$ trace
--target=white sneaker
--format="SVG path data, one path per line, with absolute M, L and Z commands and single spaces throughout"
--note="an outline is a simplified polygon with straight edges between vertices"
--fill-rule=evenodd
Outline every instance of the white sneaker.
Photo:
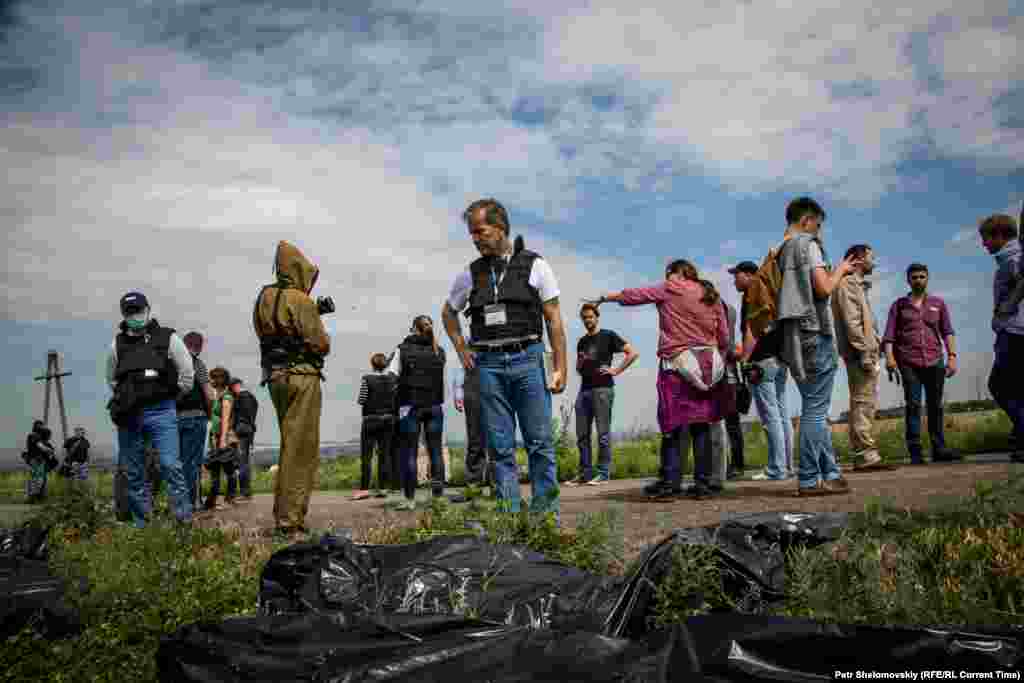
M 755 481 L 762 481 L 769 480 L 769 476 L 764 472 L 759 472 L 751 476 L 751 479 Z

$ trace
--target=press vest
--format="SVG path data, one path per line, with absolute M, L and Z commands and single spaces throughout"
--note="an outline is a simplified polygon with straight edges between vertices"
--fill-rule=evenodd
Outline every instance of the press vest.
M 528 283 L 534 261 L 540 256 L 534 252 L 523 249 L 513 254 L 506 267 L 497 289 L 497 299 L 494 299 L 498 273 L 492 270 L 492 258 L 482 257 L 469 264 L 472 286 L 466 316 L 470 318 L 471 335 L 474 342 L 485 342 L 506 339 L 521 339 L 532 336 L 539 338 L 542 334 L 542 304 L 538 291 Z M 505 305 L 505 324 L 485 325 L 485 307 L 494 303 Z
M 368 392 L 362 411 L 362 416 L 387 415 L 395 415 L 397 403 L 396 403 L 399 380 L 395 375 L 386 372 L 366 375 L 362 378 L 366 383 Z
M 119 386 L 123 381 L 132 383 L 139 407 L 144 407 L 169 399 L 176 399 L 178 392 L 178 371 L 169 355 L 170 337 L 176 331 L 171 328 L 162 327 L 153 319 L 145 329 L 144 334 L 136 336 L 121 332 L 116 337 L 116 346 L 117 366 L 114 373 L 114 380 Z M 151 376 L 147 376 L 147 371 L 151 371 Z
M 401 369 L 398 391 L 399 405 L 409 405 L 419 408 L 425 408 L 444 404 L 444 377 L 445 353 L 443 348 L 439 348 L 437 355 L 428 341 L 422 337 L 410 335 L 400 346 Z

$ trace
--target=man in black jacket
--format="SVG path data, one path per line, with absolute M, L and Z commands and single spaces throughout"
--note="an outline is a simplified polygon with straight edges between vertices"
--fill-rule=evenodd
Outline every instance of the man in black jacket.
M 240 496 L 235 502 L 248 502 L 252 500 L 251 487 L 251 450 L 256 430 L 256 419 L 258 411 L 258 399 L 250 392 L 243 388 L 244 384 L 243 379 L 233 376 L 228 387 L 235 398 L 232 415 L 233 428 L 239 439 L 238 451 L 239 463 L 238 482 L 239 480 Z M 232 480 L 229 478 L 228 496 L 232 496 L 231 484 Z
M 88 478 L 88 464 L 90 443 L 86 437 L 85 429 L 81 427 L 76 427 L 73 436 L 65 441 L 64 448 L 66 455 L 61 470 L 68 478 L 84 481 Z

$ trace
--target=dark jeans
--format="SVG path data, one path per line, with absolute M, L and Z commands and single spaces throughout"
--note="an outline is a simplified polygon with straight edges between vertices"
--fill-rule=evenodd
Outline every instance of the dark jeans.
M 466 372 L 463 386 L 464 406 L 466 425 L 465 480 L 466 484 L 477 484 L 484 485 L 493 480 L 490 470 L 494 464 L 493 450 L 487 447 L 480 398 L 479 371 L 475 366 L 474 369 Z
M 922 460 L 921 425 L 922 390 L 925 394 L 932 456 L 945 450 L 943 419 L 943 393 L 946 376 L 944 362 L 940 361 L 931 367 L 918 367 L 900 364 L 899 369 L 903 385 L 905 405 L 905 438 L 908 451 L 913 462 Z
M 1008 415 L 1012 423 L 1018 452 L 1024 450 L 1024 386 L 1021 382 L 1024 371 L 1024 336 L 1001 332 L 997 334 L 995 346 L 995 359 L 988 383 L 989 390 L 998 406 Z
M 611 475 L 612 451 L 610 441 L 610 425 L 614 394 L 614 386 L 581 389 L 575 402 L 577 444 L 580 456 L 580 477 L 585 480 L 590 480 L 593 476 L 591 449 L 591 433 L 592 427 L 596 421 L 598 441 L 598 461 L 597 472 L 608 479 Z
M 725 417 L 725 426 L 729 438 L 732 457 L 731 468 L 737 472 L 741 472 L 745 469 L 744 452 L 744 438 L 740 420 L 740 414 L 737 412 Z
M 368 490 L 372 482 L 372 469 L 373 455 L 377 454 L 377 487 L 382 489 L 387 487 L 391 479 L 391 443 L 395 428 L 396 417 L 392 415 L 371 415 L 363 417 L 361 433 L 361 490 Z
M 399 431 L 402 442 L 402 467 L 401 474 L 402 484 L 406 498 L 414 499 L 417 482 L 417 468 L 416 463 L 419 437 L 421 429 L 425 432 L 427 447 L 430 456 L 432 487 L 435 495 L 441 495 L 445 481 L 444 463 L 442 457 L 443 406 L 439 405 L 426 408 L 403 407 L 409 412 L 399 420 Z
M 244 437 L 239 437 L 237 475 L 237 480 L 241 495 L 247 497 L 251 497 L 251 449 L 253 441 L 253 436 L 248 436 Z M 229 475 L 227 485 L 227 498 L 233 498 L 235 494 L 235 477 Z
M 710 487 L 712 478 L 713 446 L 709 423 L 695 423 L 678 427 L 672 433 L 662 435 L 661 454 L 661 479 L 675 486 L 680 486 L 682 474 L 682 458 L 687 456 L 692 441 L 694 453 L 694 481 Z

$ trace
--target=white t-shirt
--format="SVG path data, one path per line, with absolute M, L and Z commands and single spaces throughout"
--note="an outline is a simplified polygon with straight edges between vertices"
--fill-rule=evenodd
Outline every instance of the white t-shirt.
M 538 257 L 533 261 L 528 283 L 538 291 L 541 302 L 547 302 L 558 297 L 560 293 L 557 280 L 549 264 L 542 258 Z M 457 312 L 461 312 L 466 308 L 472 288 L 472 277 L 468 268 L 456 276 L 450 291 L 447 303 Z

